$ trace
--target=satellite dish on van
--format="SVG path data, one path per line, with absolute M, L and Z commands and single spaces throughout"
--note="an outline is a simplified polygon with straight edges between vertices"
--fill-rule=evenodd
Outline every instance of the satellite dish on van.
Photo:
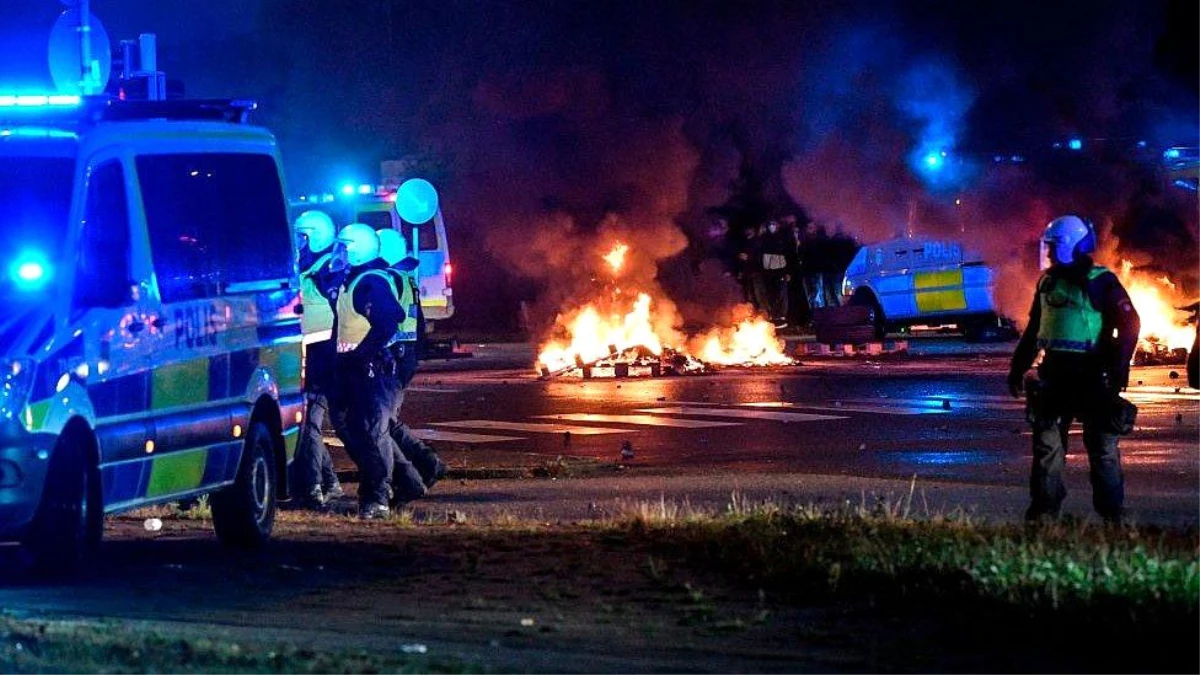
M 427 180 L 417 178 L 408 180 L 401 184 L 397 190 L 396 197 L 396 204 L 397 212 L 403 220 L 413 224 L 422 224 L 433 218 L 438 209 L 438 195 L 436 190 Z
M 84 95 L 97 93 L 103 90 L 110 76 L 112 60 L 110 40 L 102 24 L 94 15 L 88 14 L 88 56 L 91 63 L 86 69 L 82 55 L 83 47 L 80 33 L 81 13 L 77 7 L 72 6 L 61 14 L 50 31 L 48 43 L 48 61 L 51 77 L 58 92 L 66 94 L 77 94 Z

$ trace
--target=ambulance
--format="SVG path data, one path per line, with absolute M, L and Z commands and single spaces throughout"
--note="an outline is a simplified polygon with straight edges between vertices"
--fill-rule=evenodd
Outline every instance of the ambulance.
M 922 325 L 935 326 L 956 325 L 968 340 L 1010 339 L 1016 336 L 1010 322 L 998 316 L 994 302 L 995 273 L 978 255 L 967 250 L 958 242 L 953 240 L 903 237 L 861 247 L 847 268 L 842 286 L 843 304 L 865 306 L 870 310 L 869 319 L 877 338 L 882 338 L 888 329 Z
M 0 540 L 19 541 L 23 559 L 41 569 L 72 569 L 94 552 L 101 538 L 105 516 L 155 504 L 209 496 L 215 533 L 223 543 L 244 547 L 260 546 L 271 534 L 278 500 L 288 496 L 287 465 L 293 453 L 303 409 L 299 285 L 278 147 L 269 131 L 246 123 L 254 103 L 222 100 L 118 100 L 108 96 L 0 95 L 0 296 L 3 302 L 0 337 Z

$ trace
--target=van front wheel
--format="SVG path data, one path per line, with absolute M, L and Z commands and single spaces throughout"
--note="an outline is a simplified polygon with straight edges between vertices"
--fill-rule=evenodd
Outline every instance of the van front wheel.
M 269 428 L 263 422 L 254 422 L 249 427 L 237 476 L 234 484 L 212 495 L 210 501 L 214 528 L 217 536 L 224 544 L 240 548 L 255 548 L 265 543 L 272 532 L 276 508 L 275 490 L 276 470 L 274 459 L 272 436 Z
M 28 533 L 21 542 L 21 557 L 25 566 L 34 573 L 54 576 L 74 574 L 97 551 L 103 533 L 103 507 L 101 502 L 99 472 L 77 435 L 66 434 L 51 457 L 41 503 Z

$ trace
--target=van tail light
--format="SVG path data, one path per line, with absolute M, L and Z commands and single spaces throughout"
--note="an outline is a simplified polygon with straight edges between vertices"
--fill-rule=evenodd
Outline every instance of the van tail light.
M 453 268 L 451 263 L 448 262 L 443 265 L 443 273 L 445 278 L 445 282 L 448 286 L 450 284 L 452 275 Z

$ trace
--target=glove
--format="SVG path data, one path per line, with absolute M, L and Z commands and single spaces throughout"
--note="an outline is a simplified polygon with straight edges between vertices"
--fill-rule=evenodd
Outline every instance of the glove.
M 1024 373 L 1020 373 L 1012 370 L 1008 375 L 1007 380 L 1007 384 L 1009 392 L 1014 398 L 1020 398 L 1024 390 Z

